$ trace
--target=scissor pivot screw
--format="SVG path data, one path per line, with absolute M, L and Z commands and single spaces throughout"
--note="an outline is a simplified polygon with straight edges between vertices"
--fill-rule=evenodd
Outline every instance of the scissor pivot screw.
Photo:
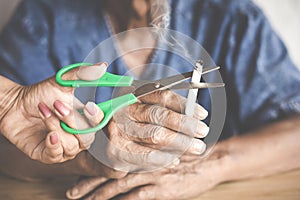
M 158 82 L 155 83 L 155 88 L 159 88 L 160 87 L 160 83 Z

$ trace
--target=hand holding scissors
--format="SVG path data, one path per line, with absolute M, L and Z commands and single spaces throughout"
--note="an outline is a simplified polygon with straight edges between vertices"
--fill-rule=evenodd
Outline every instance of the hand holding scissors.
M 189 89 L 193 89 L 222 87 L 225 85 L 222 83 L 190 83 L 184 82 L 192 77 L 193 72 L 189 72 L 161 79 L 155 81 L 133 80 L 133 78 L 129 76 L 121 76 L 113 74 L 106 72 L 100 79 L 91 81 L 77 80 L 63 80 L 62 77 L 65 73 L 75 68 L 82 66 L 89 66 L 93 64 L 87 63 L 78 63 L 67 66 L 63 68 L 57 73 L 56 78 L 58 84 L 65 87 L 132 87 L 134 88 L 134 91 L 119 97 L 117 97 L 108 101 L 97 104 L 99 108 L 103 111 L 104 115 L 104 119 L 95 127 L 83 130 L 77 130 L 69 127 L 63 122 L 61 122 L 61 125 L 64 130 L 72 134 L 85 134 L 99 131 L 106 126 L 115 113 L 121 109 L 127 106 L 138 102 L 138 98 L 142 97 L 151 93 L 161 90 L 173 89 L 176 90 Z M 205 74 L 215 70 L 219 70 L 219 67 L 215 67 L 211 68 L 207 68 L 203 70 L 202 74 Z

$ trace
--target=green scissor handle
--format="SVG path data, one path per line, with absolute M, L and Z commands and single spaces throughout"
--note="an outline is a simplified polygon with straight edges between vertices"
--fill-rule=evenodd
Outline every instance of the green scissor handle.
M 133 78 L 128 76 L 120 76 L 116 75 L 106 72 L 100 79 L 92 81 L 76 80 L 63 80 L 62 77 L 65 73 L 75 68 L 82 66 L 91 66 L 91 63 L 76 63 L 78 64 L 73 64 L 65 67 L 60 70 L 56 75 L 56 80 L 59 85 L 66 87 L 95 87 L 99 86 L 108 87 L 116 87 L 131 86 L 132 82 L 133 82 Z M 104 114 L 104 118 L 101 123 L 96 126 L 92 128 L 81 130 L 72 129 L 68 125 L 61 121 L 61 127 L 67 132 L 73 134 L 86 134 L 96 132 L 100 130 L 105 127 L 116 112 L 121 109 L 127 106 L 135 103 L 138 101 L 134 94 L 127 94 L 96 105 L 102 110 Z
M 108 87 L 120 87 L 131 86 L 132 82 L 133 82 L 133 78 L 129 76 L 121 76 L 113 74 L 107 72 L 100 78 L 96 80 L 91 81 L 77 80 L 63 80 L 62 77 L 64 74 L 73 69 L 82 66 L 90 66 L 93 64 L 89 63 L 77 63 L 65 67 L 58 71 L 56 75 L 56 81 L 59 85 L 67 87 L 72 87 L 76 88 L 81 87 L 95 87 L 99 86 Z

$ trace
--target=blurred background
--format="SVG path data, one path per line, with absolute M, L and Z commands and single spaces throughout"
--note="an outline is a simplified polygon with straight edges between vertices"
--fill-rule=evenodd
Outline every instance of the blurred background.
M 264 11 L 266 15 L 269 19 L 274 28 L 281 37 L 287 46 L 289 50 L 290 54 L 292 58 L 300 69 L 300 7 L 300 0 L 286 0 L 282 1 L 278 0 L 254 0 Z M 17 4 L 21 1 L 19 0 L 0 0 L 0 30 L 5 24 L 8 20 Z

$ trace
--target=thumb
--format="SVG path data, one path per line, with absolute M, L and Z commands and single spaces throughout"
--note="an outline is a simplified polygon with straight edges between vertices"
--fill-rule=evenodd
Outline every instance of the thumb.
M 103 112 L 96 104 L 92 102 L 88 102 L 84 107 L 83 111 L 86 117 L 89 121 L 89 123 L 93 126 L 97 125 L 101 122 L 104 117 L 104 113 Z
M 69 71 L 62 76 L 62 79 L 69 80 L 84 80 L 89 81 L 96 80 L 102 77 L 106 71 L 108 66 L 108 64 L 104 62 L 103 63 L 99 63 L 89 66 L 81 66 L 72 70 Z
M 82 80 L 86 80 L 89 81 L 98 79 L 102 77 L 106 71 L 108 64 L 106 63 L 97 63 L 97 64 L 90 66 L 84 66 L 80 67 L 78 71 L 77 72 L 77 78 Z

